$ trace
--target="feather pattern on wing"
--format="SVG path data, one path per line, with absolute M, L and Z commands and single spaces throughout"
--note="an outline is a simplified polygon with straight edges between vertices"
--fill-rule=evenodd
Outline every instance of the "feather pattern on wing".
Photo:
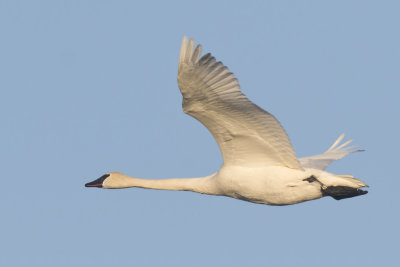
M 321 154 L 300 158 L 299 159 L 300 164 L 304 168 L 311 168 L 315 169 L 324 170 L 334 161 L 340 159 L 349 154 L 355 152 L 359 152 L 364 151 L 356 149 L 356 146 L 348 146 L 353 140 L 349 140 L 340 145 L 340 143 L 344 137 L 344 134 L 341 134 L 328 150 Z
M 245 166 L 283 166 L 295 169 L 302 169 L 297 159 L 293 148 L 286 133 L 283 128 L 273 115 L 262 109 L 250 101 L 241 91 L 237 80 L 228 68 L 214 58 L 210 53 L 201 57 L 201 44 L 194 48 L 194 42 L 191 38 L 189 42 L 185 36 L 181 47 L 178 71 L 178 84 L 183 96 L 183 111 L 195 118 L 208 128 L 216 140 L 222 153 L 225 164 L 229 164 Z

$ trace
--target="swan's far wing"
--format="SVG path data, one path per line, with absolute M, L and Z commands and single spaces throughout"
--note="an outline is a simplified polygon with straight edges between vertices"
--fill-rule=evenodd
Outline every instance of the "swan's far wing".
M 350 153 L 363 151 L 364 150 L 359 150 L 354 146 L 346 146 L 352 142 L 352 140 L 349 140 L 344 143 L 339 145 L 345 134 L 341 134 L 339 137 L 332 145 L 328 150 L 321 154 L 317 155 L 300 158 L 298 159 L 300 163 L 303 168 L 311 168 L 315 169 L 324 170 L 334 161 L 342 158 Z
M 180 53 L 178 72 L 178 84 L 183 96 L 183 111 L 195 118 L 208 128 L 216 140 L 222 153 L 225 164 L 263 166 L 269 165 L 278 166 L 284 166 L 295 169 L 302 169 L 296 158 L 293 148 L 285 131 L 275 117 L 253 103 L 241 92 L 237 79 L 221 62 L 217 62 L 211 54 L 207 54 L 201 57 L 201 48 L 199 44 L 194 50 L 194 43 L 192 39 L 188 42 L 184 36 Z

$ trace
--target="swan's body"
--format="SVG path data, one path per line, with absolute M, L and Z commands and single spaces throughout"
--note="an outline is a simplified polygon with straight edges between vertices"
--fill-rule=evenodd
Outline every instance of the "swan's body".
M 181 48 L 178 71 L 178 84 L 183 96 L 183 108 L 184 112 L 194 117 L 206 126 L 216 139 L 223 156 L 224 164 L 218 172 L 207 177 L 152 180 L 135 178 L 116 172 L 109 173 L 90 183 L 86 184 L 87 187 L 118 188 L 136 187 L 166 190 L 181 190 L 213 195 L 222 195 L 256 203 L 275 205 L 285 205 L 298 203 L 319 198 L 326 195 L 339 199 L 361 195 L 368 192 L 359 189 L 368 185 L 350 175 L 336 175 L 323 171 L 332 161 L 339 159 L 352 152 L 359 151 L 347 146 L 351 140 L 339 145 L 344 136 L 342 134 L 324 154 L 297 159 L 293 148 L 286 133 L 274 116 L 260 108 L 249 100 L 241 92 L 237 80 L 221 62 L 217 62 L 209 53 L 200 58 L 201 52 L 200 44 L 194 50 L 194 41 L 184 37 Z

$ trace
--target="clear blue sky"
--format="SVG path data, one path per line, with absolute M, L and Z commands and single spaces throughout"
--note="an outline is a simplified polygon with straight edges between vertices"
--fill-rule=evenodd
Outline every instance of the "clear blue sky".
M 1 116 L 0 147 L 1 176 L 0 181 L 0 266 L 394 266 L 398 263 L 399 225 L 399 137 L 400 5 L 398 1 L 144 1 L 14 1 L 1 0 L 0 5 L 0 112 Z M 235 73 L 245 94 L 256 103 L 276 116 L 287 130 L 299 157 L 323 152 L 343 132 L 366 152 L 351 155 L 331 165 L 329 171 L 336 173 L 350 173 L 371 185 L 369 195 L 340 201 L 327 198 L 287 207 L 274 207 L 243 202 L 229 198 L 208 196 L 187 192 L 156 191 L 139 189 L 101 190 L 84 188 L 84 184 L 110 171 L 119 171 L 132 176 L 148 178 L 193 177 L 204 176 L 216 171 L 223 163 L 217 146 L 210 133 L 198 122 L 181 111 L 181 97 L 176 81 L 178 54 L 183 34 L 192 37 L 225 64 Z

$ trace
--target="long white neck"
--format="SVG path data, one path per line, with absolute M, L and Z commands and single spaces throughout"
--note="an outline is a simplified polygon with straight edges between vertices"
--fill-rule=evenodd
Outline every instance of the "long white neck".
M 220 195 L 221 193 L 216 184 L 215 174 L 209 176 L 198 178 L 186 178 L 164 179 L 155 180 L 149 179 L 143 179 L 131 177 L 117 172 L 112 172 L 108 178 L 103 182 L 103 188 L 114 188 L 112 189 L 120 188 L 137 187 L 142 188 L 162 190 L 189 191 L 198 192 L 198 193 L 216 195 Z

